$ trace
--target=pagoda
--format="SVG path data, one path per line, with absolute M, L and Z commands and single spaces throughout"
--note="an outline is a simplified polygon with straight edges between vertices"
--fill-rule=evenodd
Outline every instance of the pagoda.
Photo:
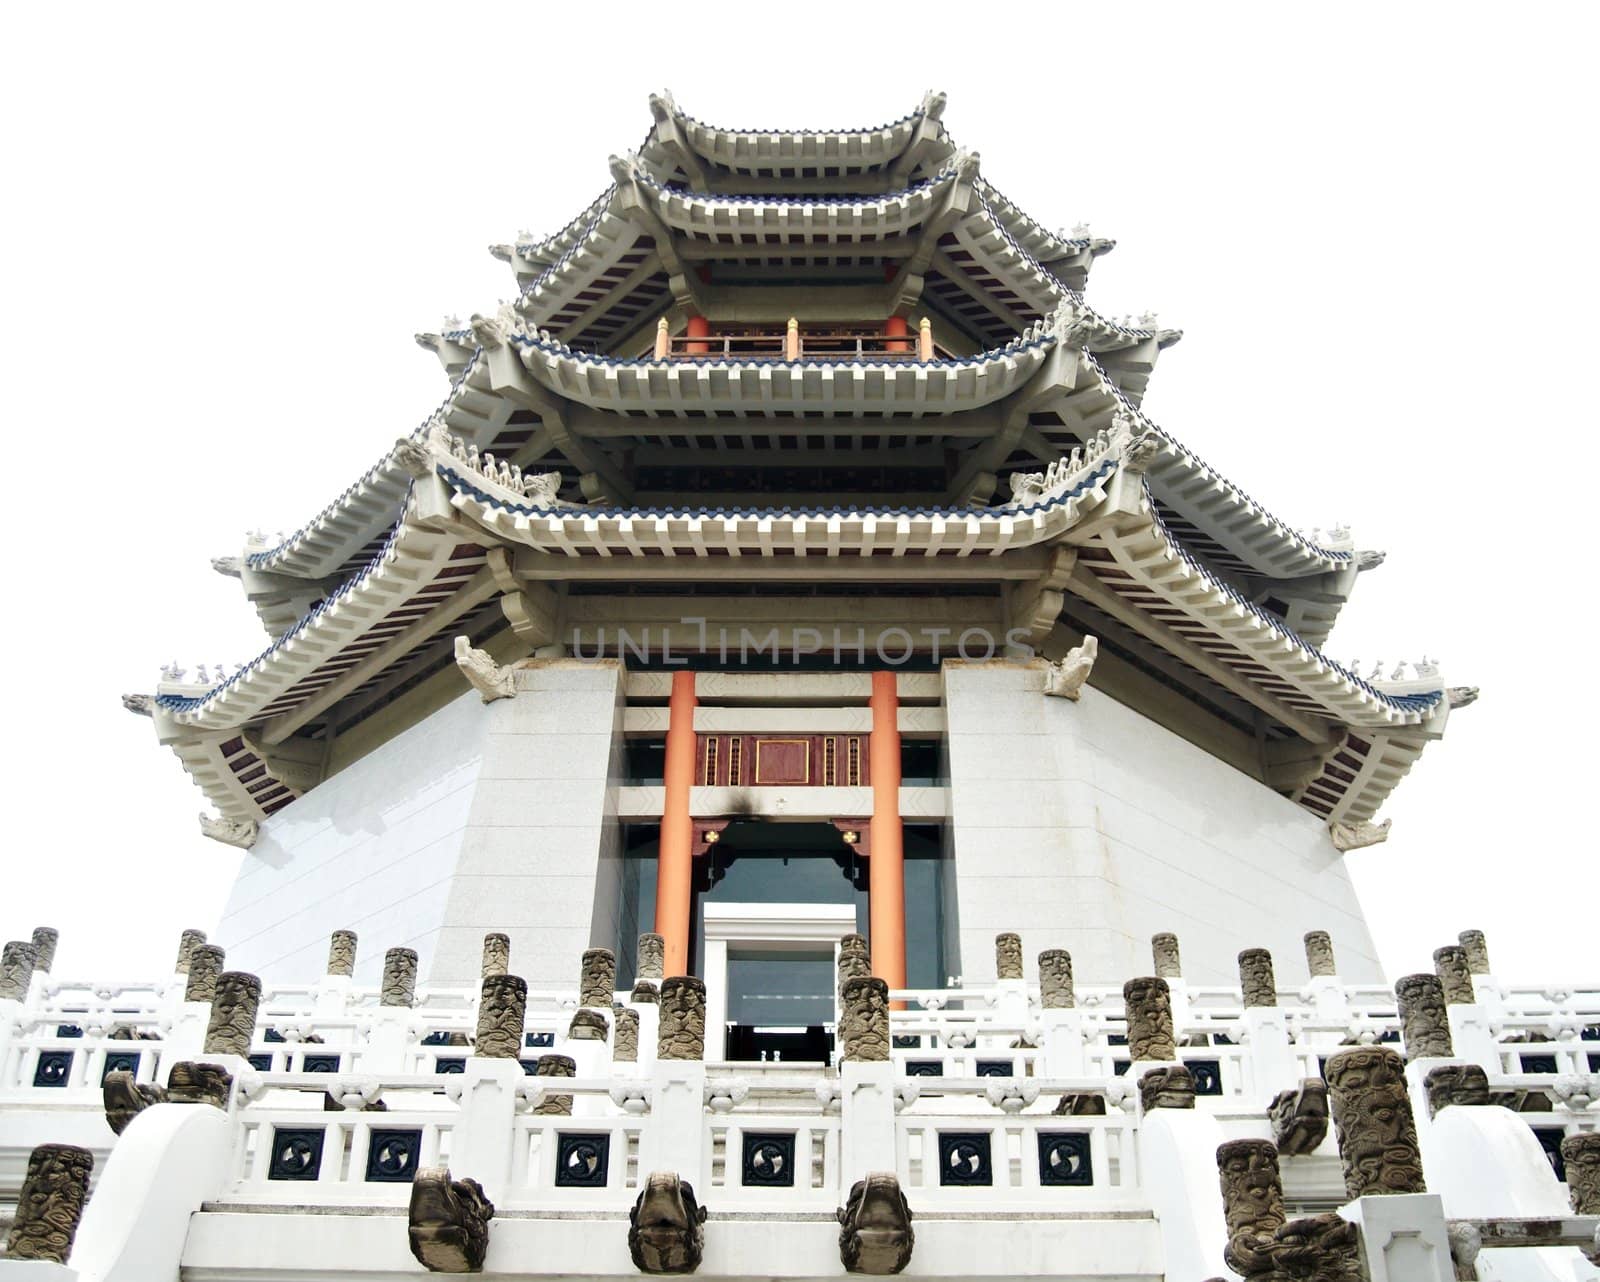
M 1107 974 L 1126 971 L 1153 930 L 1186 926 L 1195 975 L 1228 978 L 1237 934 L 1291 948 L 1308 928 L 1330 927 L 1351 975 L 1377 979 L 1379 970 L 1340 853 L 1386 836 L 1380 805 L 1472 690 L 1446 687 L 1432 662 L 1365 679 L 1322 651 L 1361 575 L 1383 561 L 1340 528 L 1313 539 L 1286 524 L 1141 409 L 1159 355 L 1182 336 L 1149 316 L 1112 320 L 1086 301 L 1091 268 L 1114 241 L 1048 230 L 1003 195 L 945 127 L 941 94 L 898 121 L 857 131 L 749 131 L 708 126 L 660 95 L 640 149 L 610 161 L 610 185 L 557 233 L 490 247 L 517 279 L 515 301 L 417 336 L 449 380 L 444 402 L 292 535 L 213 562 L 239 582 L 269 639 L 238 671 L 166 672 L 153 697 L 131 696 L 207 797 L 206 833 L 249 850 L 221 926 L 231 956 L 277 975 L 316 975 L 327 933 L 357 918 L 419 952 L 433 980 L 470 978 L 484 931 L 507 929 L 533 981 L 565 975 L 574 948 L 618 946 L 652 927 L 667 939 L 668 973 L 704 971 L 720 901 L 854 906 L 878 973 L 895 987 L 984 974 L 993 930 L 1021 924 Z
M 1593 1282 L 1600 1277 L 1600 985 L 1509 983 L 1474 929 L 1434 951 L 1434 970 L 1385 983 L 1342 857 L 1388 836 L 1380 806 L 1472 688 L 1446 687 L 1431 660 L 1363 678 L 1321 650 L 1362 573 L 1382 562 L 1340 529 L 1310 538 L 1283 523 L 1143 412 L 1145 388 L 1178 330 L 1105 317 L 1085 301 L 1090 269 L 1111 241 L 1049 231 L 1000 194 L 944 127 L 942 94 L 878 129 L 820 132 L 717 129 L 654 97 L 650 132 L 593 203 L 556 234 L 493 247 L 518 278 L 516 301 L 418 336 L 449 380 L 444 402 L 294 535 L 221 557 L 268 633 L 262 654 L 234 672 L 166 670 L 154 694 L 125 696 L 206 793 L 205 833 L 246 851 L 215 939 L 184 931 L 171 975 L 113 979 L 52 974 L 58 933 L 46 926 L 0 949 L 0 1282 L 401 1282 L 427 1272 L 557 1282 L 665 1275 L 830 1282 L 851 1275 L 1073 1282 Z

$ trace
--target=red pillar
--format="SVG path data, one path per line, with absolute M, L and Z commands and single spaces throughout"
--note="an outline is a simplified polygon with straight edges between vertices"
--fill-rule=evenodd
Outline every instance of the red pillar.
M 695 761 L 694 713 L 696 706 L 695 673 L 688 671 L 673 672 L 664 766 L 664 802 L 659 844 L 655 931 L 664 937 L 664 974 L 670 976 L 687 974 L 690 954 L 692 887 L 692 827 L 690 797 Z
M 897 679 L 893 670 L 872 673 L 870 704 L 872 723 L 869 758 L 873 795 L 870 850 L 868 855 L 870 949 L 873 975 L 885 980 L 891 989 L 906 987 L 906 937 L 902 823 L 898 810 L 901 775 L 901 747 L 898 719 Z
M 709 321 L 705 317 L 692 315 L 687 318 L 686 329 L 686 335 L 691 338 L 707 338 L 710 333 Z M 694 355 L 705 355 L 710 351 L 709 343 L 686 343 L 687 352 Z
M 909 341 L 892 341 L 896 339 L 907 340 L 909 332 L 906 318 L 898 316 L 891 316 L 885 321 L 884 332 L 887 340 L 884 348 L 890 352 L 907 353 L 912 350 Z

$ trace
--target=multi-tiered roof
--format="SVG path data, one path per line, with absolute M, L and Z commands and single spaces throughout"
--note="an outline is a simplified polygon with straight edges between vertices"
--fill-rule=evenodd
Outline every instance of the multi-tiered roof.
M 866 580 L 887 597 L 987 590 L 1006 620 L 1047 652 L 1091 631 L 1119 663 L 1230 733 L 1254 740 L 1262 780 L 1333 824 L 1366 822 L 1468 690 L 1447 691 L 1427 663 L 1404 685 L 1364 680 L 1320 652 L 1360 573 L 1383 558 L 1354 548 L 1345 532 L 1314 542 L 1290 527 L 1143 414 L 1142 398 L 1159 353 L 1182 336 L 1150 319 L 1115 322 L 1085 302 L 1089 270 L 1113 241 L 1046 230 L 995 189 L 943 126 L 943 95 L 929 95 L 911 115 L 879 128 L 832 132 L 727 130 L 688 117 L 668 96 L 651 99 L 654 123 L 637 153 L 611 160 L 612 184 L 558 233 L 491 248 L 516 273 L 518 298 L 495 312 L 418 336 L 451 379 L 444 403 L 291 537 L 215 563 L 241 581 L 271 639 L 264 652 L 232 675 L 194 684 L 169 678 L 153 699 L 137 698 L 226 822 L 214 831 L 243 835 L 322 778 L 329 743 L 450 665 L 452 637 L 511 634 L 524 654 L 561 638 L 568 587 L 624 592 L 666 579 L 686 593 L 708 579 L 821 594 Z

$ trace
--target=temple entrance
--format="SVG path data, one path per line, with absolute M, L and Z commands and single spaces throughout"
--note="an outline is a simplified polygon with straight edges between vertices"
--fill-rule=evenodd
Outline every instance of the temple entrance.
M 829 1062 L 833 1045 L 835 960 L 832 948 L 809 949 L 744 943 L 728 948 L 727 969 L 726 1060 Z

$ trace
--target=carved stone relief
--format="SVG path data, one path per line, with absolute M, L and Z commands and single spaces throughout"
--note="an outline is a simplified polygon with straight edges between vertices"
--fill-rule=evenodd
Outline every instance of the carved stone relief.
M 1454 1054 L 1442 983 L 1436 975 L 1420 973 L 1402 977 L 1395 986 L 1401 1020 L 1405 1052 L 1409 1062 L 1425 1057 L 1448 1058 Z
M 408 1214 L 408 1235 L 411 1253 L 427 1270 L 448 1273 L 478 1272 L 483 1267 L 494 1208 L 475 1179 L 453 1180 L 447 1167 L 429 1167 L 418 1170 L 413 1181 Z
M 1165 979 L 1157 977 L 1141 977 L 1126 981 L 1123 991 L 1127 1015 L 1129 1053 L 1133 1061 L 1169 1061 L 1177 1058 L 1169 988 Z
M 911 1260 L 915 1243 L 911 1209 L 894 1173 L 876 1172 L 853 1184 L 844 1206 L 836 1212 L 841 1228 L 839 1242 L 841 1263 L 848 1272 L 882 1276 L 900 1273 Z
M 30 1153 L 7 1246 L 6 1259 L 48 1261 L 66 1265 L 86 1202 L 94 1155 L 89 1149 L 64 1144 L 46 1144 L 35 1147 Z
M 654 1172 L 648 1176 L 646 1183 L 630 1212 L 628 1242 L 634 1264 L 642 1272 L 650 1274 L 685 1274 L 695 1272 L 703 1258 L 706 1209 L 698 1204 L 692 1185 L 673 1172 Z M 666 989 L 663 985 L 663 1003 L 665 1007 Z
M 1279 1153 L 1286 1156 L 1305 1156 L 1315 1151 L 1325 1139 L 1329 1123 L 1329 1107 L 1326 1083 L 1319 1079 L 1304 1079 L 1298 1088 L 1286 1090 L 1275 1096 L 1268 1109 L 1274 1142 Z
M 208 944 L 200 944 L 190 953 L 190 964 L 185 987 L 184 1001 L 211 1002 L 215 997 L 217 981 L 225 961 L 225 951 L 219 946 Z
M 1174 1109 L 1194 1109 L 1196 1096 L 1196 1083 L 1189 1069 L 1180 1065 L 1172 1065 L 1147 1070 L 1137 1079 L 1142 1110 L 1147 1111 L 1159 1108 Z
M 527 983 L 519 976 L 497 973 L 482 978 L 474 1054 L 485 1057 L 515 1059 L 519 1058 L 523 1043 L 527 993 Z
M 1179 940 L 1175 933 L 1162 932 L 1154 935 L 1151 939 L 1153 964 L 1156 976 L 1166 979 L 1180 978 L 1182 974 Z
M 510 957 L 510 937 L 502 933 L 489 933 L 484 936 L 482 948 L 480 977 L 485 978 L 509 973 Z
M 609 1009 L 613 1001 L 616 979 L 616 964 L 614 951 L 606 948 L 593 948 L 584 951 L 582 958 L 579 1001 L 581 1006 L 604 1009 Z
M 1466 952 L 1470 972 L 1475 975 L 1486 975 L 1491 973 L 1491 969 L 1485 934 L 1479 930 L 1468 930 L 1460 933 L 1458 939 L 1460 944 Z
M 887 1062 L 890 1058 L 888 987 L 884 980 L 868 976 L 847 979 L 842 986 L 839 1034 L 844 1060 L 854 1062 Z
M 600 1011 L 592 1008 L 580 1008 L 573 1013 L 569 1023 L 568 1036 L 569 1040 L 583 1040 L 606 1041 L 609 1035 L 609 1025 L 604 1014 Z
M 642 933 L 638 938 L 636 961 L 636 978 L 659 980 L 664 976 L 664 957 L 665 941 L 663 935 L 656 933 Z
M 704 1058 L 706 990 L 705 984 L 696 977 L 677 976 L 663 979 L 659 992 L 660 1017 L 659 1021 L 658 1060 L 696 1060 Z
M 1070 953 L 1063 949 L 1043 950 L 1038 956 L 1042 1007 L 1046 1009 L 1068 1009 L 1076 1007 L 1072 961 Z
M 35 950 L 35 959 L 34 968 L 37 972 L 48 974 L 52 968 L 60 934 L 56 929 L 48 927 L 38 927 L 33 930 L 31 941 Z
M 176 974 L 188 974 L 191 954 L 196 947 L 206 942 L 206 934 L 202 931 L 191 929 L 182 931 L 174 970 Z
M 220 1064 L 182 1061 L 173 1065 L 168 1078 L 167 1097 L 169 1102 L 208 1104 L 223 1110 L 227 1109 L 233 1078 Z
M 160 1086 L 137 1083 L 132 1073 L 125 1070 L 114 1070 L 106 1073 L 102 1083 L 103 1104 L 107 1123 L 114 1134 L 120 1135 L 136 1115 L 152 1104 L 167 1101 L 167 1091 Z
M 570 1078 L 576 1076 L 576 1060 L 569 1056 L 553 1054 L 540 1056 L 537 1062 L 534 1075 L 538 1077 L 561 1077 Z M 564 1116 L 572 1114 L 573 1096 L 547 1094 L 531 1111 L 537 1115 L 556 1115 Z
M 617 1004 L 613 1009 L 614 1031 L 613 1060 L 617 1062 L 636 1062 L 638 1058 L 638 1048 L 640 1021 L 639 1012 Z
M 998 980 L 1022 980 L 1024 976 L 1022 944 L 1020 936 L 1015 933 L 1005 932 L 995 936 L 996 972 Z
M 354 931 L 346 930 L 336 930 L 331 934 L 327 968 L 327 974 L 332 976 L 352 977 L 356 960 L 358 937 Z
M 1560 1150 L 1565 1166 L 1572 1207 L 1575 1213 L 1581 1215 L 1600 1215 L 1600 1132 L 1591 1131 L 1567 1136 L 1561 1143 Z
M 1458 945 L 1448 945 L 1435 950 L 1433 956 L 1436 974 L 1441 984 L 1446 1005 L 1475 1003 L 1476 999 L 1466 950 Z
M 869 976 L 871 972 L 869 952 L 865 936 L 851 933 L 841 937 L 837 959 L 837 986 L 840 991 L 848 979 Z
M 1426 1192 L 1416 1130 L 1400 1055 L 1384 1046 L 1364 1046 L 1339 1051 L 1327 1060 L 1326 1073 L 1336 1137 L 1345 1175 L 1347 1197 L 1351 1199 L 1367 1195 Z
M 418 959 L 416 951 L 406 948 L 393 948 L 386 951 L 381 988 L 381 1005 L 388 1007 L 409 1007 L 414 1004 Z
M 1276 984 L 1271 954 L 1267 949 L 1256 948 L 1244 950 L 1238 954 L 1238 965 L 1244 1005 L 1248 1008 L 1272 1007 L 1277 1005 Z
M 1490 1085 L 1485 1070 L 1477 1064 L 1452 1064 L 1433 1067 L 1427 1073 L 1424 1080 L 1424 1090 L 1430 1118 L 1448 1106 L 1487 1106 L 1491 1101 Z
M 261 982 L 258 977 L 244 972 L 228 971 L 217 976 L 208 1024 L 203 1043 L 203 1053 L 246 1056 L 250 1053 L 261 992 Z
M 25 1001 L 36 962 L 35 946 L 29 941 L 8 941 L 0 952 L 0 1000 Z
M 1330 976 L 1337 976 L 1337 965 L 1330 934 L 1325 931 L 1313 931 L 1306 934 L 1304 938 L 1305 950 L 1309 974 L 1313 977 Z

